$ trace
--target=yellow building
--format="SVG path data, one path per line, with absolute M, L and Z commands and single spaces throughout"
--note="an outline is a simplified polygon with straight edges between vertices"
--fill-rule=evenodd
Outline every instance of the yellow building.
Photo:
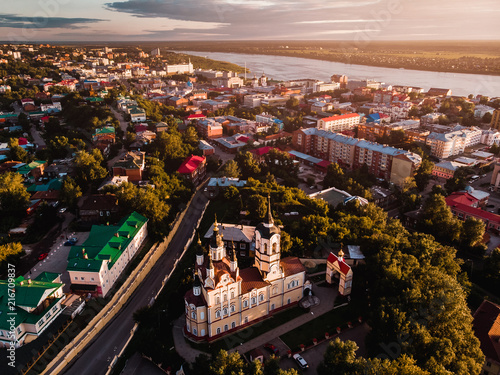
M 491 123 L 490 122 L 490 127 L 494 129 L 500 129 L 500 109 L 496 109 L 493 113 Z
M 185 314 L 186 320 L 185 333 L 188 338 L 199 341 L 210 341 L 255 323 L 283 309 L 297 304 L 305 294 L 310 294 L 311 283 L 305 279 L 305 268 L 297 257 L 280 258 L 280 230 L 274 223 L 269 202 L 268 207 L 267 219 L 255 228 L 255 259 L 254 266 L 240 270 L 234 247 L 227 251 L 216 221 L 206 257 L 200 241 L 198 241 L 193 288 L 185 294 Z

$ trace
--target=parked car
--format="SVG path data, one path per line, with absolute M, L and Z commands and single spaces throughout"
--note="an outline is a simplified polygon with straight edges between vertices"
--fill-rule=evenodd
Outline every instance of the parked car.
M 271 353 L 277 356 L 279 355 L 279 350 L 273 345 L 269 343 L 266 343 L 264 346 L 264 348 L 268 350 Z
M 43 253 L 39 255 L 38 258 L 39 261 L 44 260 L 48 255 L 48 253 Z
M 305 369 L 309 367 L 308 364 L 303 357 L 298 354 L 294 354 L 293 357 L 294 359 L 297 363 L 301 369 Z
M 65 212 L 67 208 L 63 207 L 64 208 L 59 209 L 59 213 L 64 213 Z
M 78 240 L 76 237 L 73 237 L 69 239 L 64 243 L 64 246 L 72 246 L 76 244 Z

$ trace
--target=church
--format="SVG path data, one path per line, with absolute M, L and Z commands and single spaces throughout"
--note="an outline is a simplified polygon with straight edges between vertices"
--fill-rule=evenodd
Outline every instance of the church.
M 235 246 L 230 249 L 226 247 L 219 231 L 217 220 L 215 221 L 207 255 L 198 239 L 193 287 L 185 295 L 185 336 L 195 341 L 211 341 L 253 324 L 279 311 L 295 305 L 306 295 L 310 293 L 312 284 L 306 278 L 305 268 L 297 257 L 288 257 L 281 259 L 280 247 L 281 229 L 275 225 L 269 201 L 266 219 L 255 228 L 255 261 L 252 267 L 239 269 Z

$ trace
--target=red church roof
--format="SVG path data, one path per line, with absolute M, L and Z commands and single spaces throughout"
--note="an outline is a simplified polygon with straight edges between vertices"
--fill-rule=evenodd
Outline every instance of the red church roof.
M 182 174 L 190 174 L 199 167 L 200 164 L 204 162 L 206 158 L 203 156 L 201 156 L 192 155 L 186 159 L 179 168 L 178 172 Z
M 341 259 L 340 257 L 341 261 L 335 254 L 331 253 L 330 254 L 328 257 L 327 262 L 334 264 L 336 261 L 338 264 L 341 272 L 345 275 L 351 270 L 351 267 L 347 264 L 345 262 L 342 257 Z

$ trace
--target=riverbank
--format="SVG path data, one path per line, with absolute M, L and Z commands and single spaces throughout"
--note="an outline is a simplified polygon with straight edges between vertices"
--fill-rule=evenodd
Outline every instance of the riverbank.
M 259 42 L 230 42 L 206 42 L 202 44 L 197 42 L 169 43 L 168 48 L 174 50 L 186 50 L 200 52 L 212 52 L 294 57 L 349 64 L 399 69 L 454 73 L 488 75 L 500 75 L 500 43 L 495 41 L 489 42 L 457 42 L 424 44 L 417 42 L 403 44 L 395 42 L 372 42 L 367 45 L 357 42 L 325 42 L 313 41 L 306 43 L 284 41 L 267 43 Z

